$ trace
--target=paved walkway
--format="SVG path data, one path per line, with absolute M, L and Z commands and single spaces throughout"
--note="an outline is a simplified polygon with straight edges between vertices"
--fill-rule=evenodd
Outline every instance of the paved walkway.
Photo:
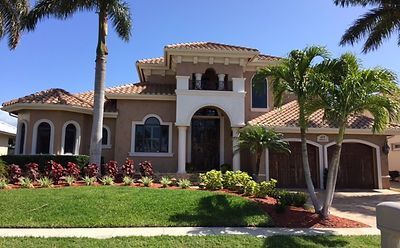
M 376 205 L 384 201 L 400 201 L 400 192 L 391 190 L 372 190 L 370 191 L 344 192 L 336 192 L 331 210 L 331 213 L 338 216 L 358 221 L 366 224 L 372 227 L 376 227 L 376 213 L 375 211 Z M 321 197 L 323 192 L 318 193 L 319 197 Z
M 63 237 L 82 237 L 102 239 L 115 237 L 138 236 L 158 236 L 162 235 L 179 236 L 193 236 L 216 235 L 249 235 L 259 237 L 266 237 L 276 235 L 341 235 L 345 236 L 350 235 L 380 235 L 380 231 L 375 228 L 315 228 L 311 229 L 305 228 L 261 228 L 239 227 L 164 227 L 149 227 L 145 228 L 0 228 L 0 237 Z

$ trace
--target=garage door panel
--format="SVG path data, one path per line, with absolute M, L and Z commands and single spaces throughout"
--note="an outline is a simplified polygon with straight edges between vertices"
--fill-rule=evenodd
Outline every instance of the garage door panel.
M 356 143 L 344 143 L 342 146 L 342 150 L 336 188 L 357 188 L 362 189 L 366 188 L 370 189 L 375 187 L 375 182 L 374 184 L 375 173 L 374 169 L 375 167 L 374 148 L 364 144 Z M 328 148 L 328 160 L 330 161 L 332 157 L 334 147 L 332 146 Z
M 270 151 L 269 158 L 269 166 L 270 178 L 278 179 L 278 187 L 293 188 L 305 188 L 306 186 L 304 176 L 304 172 L 302 163 L 301 148 L 301 142 L 290 142 L 290 146 L 291 154 L 278 153 Z M 319 169 L 318 148 L 312 145 L 308 145 L 308 153 L 311 173 L 314 184 L 318 187 L 319 183 Z

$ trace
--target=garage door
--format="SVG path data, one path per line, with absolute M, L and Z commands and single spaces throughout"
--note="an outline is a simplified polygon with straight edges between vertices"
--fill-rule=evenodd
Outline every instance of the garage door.
M 374 188 L 375 169 L 375 163 L 374 148 L 370 146 L 364 144 L 356 143 L 344 143 L 342 147 L 342 151 L 341 156 L 337 181 L 337 188 L 356 188 L 363 189 L 367 188 L 369 189 Z M 328 158 L 330 162 L 333 152 L 334 146 L 328 147 Z
M 270 151 L 269 156 L 269 166 L 270 178 L 278 179 L 278 187 L 293 188 L 305 188 L 306 186 L 304 176 L 304 172 L 302 163 L 301 148 L 301 142 L 290 142 L 290 146 L 291 154 L 287 154 L 277 153 Z M 308 145 L 308 153 L 311 173 L 314 184 L 315 187 L 319 187 L 319 161 L 318 148 L 312 145 Z

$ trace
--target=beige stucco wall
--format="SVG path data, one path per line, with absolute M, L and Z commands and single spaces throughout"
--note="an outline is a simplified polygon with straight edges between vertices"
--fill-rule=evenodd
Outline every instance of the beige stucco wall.
M 388 156 L 389 164 L 389 170 L 395 170 L 400 171 L 400 150 L 394 150 L 393 147 L 394 144 L 400 144 L 400 135 L 396 135 L 388 138 L 388 143 L 390 147 L 390 151 Z
M 8 152 L 8 141 L 10 137 L 10 136 L 0 133 L 0 155 L 6 155 Z

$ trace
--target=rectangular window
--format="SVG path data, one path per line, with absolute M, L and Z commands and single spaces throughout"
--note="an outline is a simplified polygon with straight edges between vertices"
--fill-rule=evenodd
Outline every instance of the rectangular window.
M 168 152 L 169 134 L 169 126 L 165 125 L 135 125 L 135 152 L 143 152 L 166 153 Z

